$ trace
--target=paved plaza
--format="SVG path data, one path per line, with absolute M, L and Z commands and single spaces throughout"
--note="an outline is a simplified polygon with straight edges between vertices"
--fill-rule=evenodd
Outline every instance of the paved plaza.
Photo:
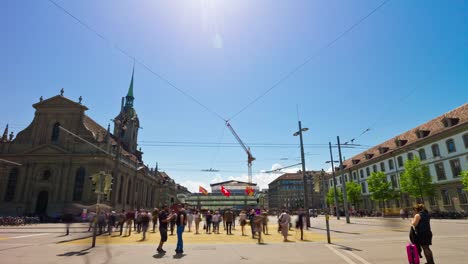
M 408 241 L 409 220 L 369 218 L 351 218 L 351 224 L 346 224 L 343 218 L 340 220 L 330 219 L 332 244 L 327 244 L 324 217 L 311 219 L 312 228 L 305 232 L 305 240 L 301 242 L 298 232 L 291 230 L 289 239 L 291 242 L 284 243 L 274 224 L 269 225 L 270 235 L 263 236 L 263 243 L 259 244 L 249 236 L 241 236 L 239 226 L 232 235 L 220 234 L 204 234 L 184 233 L 184 255 L 175 255 L 176 236 L 170 236 L 165 246 L 167 254 L 157 254 L 155 251 L 159 233 L 149 233 L 146 241 L 141 241 L 141 234 L 134 233 L 129 237 L 120 237 L 118 233 L 98 237 L 96 248 L 90 248 L 91 240 L 86 224 L 73 224 L 69 236 L 64 236 L 64 226 L 60 224 L 47 224 L 15 228 L 3 226 L 0 230 L 0 263 L 130 263 L 138 261 L 138 263 L 212 263 L 216 262 L 229 263 L 316 263 L 359 264 L 382 263 L 393 264 L 406 263 L 405 245 Z M 464 264 L 468 256 L 466 249 L 466 242 L 468 238 L 468 220 L 432 220 L 434 236 L 433 250 L 437 263 Z

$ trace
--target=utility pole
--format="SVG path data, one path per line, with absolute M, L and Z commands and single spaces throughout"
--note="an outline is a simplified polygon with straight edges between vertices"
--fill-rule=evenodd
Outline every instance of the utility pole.
M 343 170 L 343 166 L 341 150 L 340 140 L 339 136 L 337 136 L 337 140 L 339 155 L 340 166 L 340 170 L 342 182 L 343 200 L 345 215 L 346 219 L 346 223 L 350 223 L 349 213 L 347 199 L 346 182 L 344 176 Z
M 308 128 L 303 129 L 301 125 L 301 121 L 298 121 L 299 131 L 293 134 L 295 136 L 299 135 L 300 139 L 301 158 L 302 168 L 302 174 L 304 189 L 304 203 L 307 225 L 307 227 L 311 227 L 310 226 L 309 205 L 307 180 L 306 176 L 305 159 L 304 154 L 303 139 L 302 132 L 308 130 Z
M 338 199 L 337 189 L 336 187 L 337 183 L 335 175 L 334 164 L 331 142 L 329 142 L 330 157 L 330 161 L 332 166 L 332 173 L 334 192 L 335 211 L 335 212 L 337 216 L 337 220 L 340 220 L 339 206 Z

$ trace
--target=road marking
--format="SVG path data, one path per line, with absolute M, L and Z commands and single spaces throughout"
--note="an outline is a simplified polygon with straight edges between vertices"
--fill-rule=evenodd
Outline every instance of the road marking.
M 23 238 L 28 237 L 39 236 L 49 234 L 47 233 L 42 233 L 38 234 L 26 235 L 22 236 L 10 237 L 9 239 Z
M 330 250 L 338 256 L 342 258 L 344 260 L 349 264 L 358 264 L 356 263 L 346 256 L 341 253 L 332 246 L 328 245 L 326 245 Z
M 356 259 L 360 261 L 364 264 L 372 264 L 370 263 L 361 257 L 355 254 L 351 251 L 347 250 L 345 250 L 345 252 L 352 256 Z

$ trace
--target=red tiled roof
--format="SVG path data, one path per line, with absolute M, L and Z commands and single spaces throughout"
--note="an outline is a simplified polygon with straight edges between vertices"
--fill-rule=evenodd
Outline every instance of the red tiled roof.
M 380 154 L 379 148 L 387 148 L 391 151 L 405 148 L 429 137 L 431 137 L 460 126 L 468 122 L 468 104 L 465 104 L 457 108 L 408 131 L 405 132 L 395 137 L 369 149 L 348 159 L 343 162 L 343 165 L 348 168 L 359 165 L 368 161 L 366 158 L 366 154 L 370 154 L 374 155 L 368 160 L 373 160 L 381 156 L 386 155 L 386 153 Z M 445 127 L 442 121 L 445 118 L 454 118 L 458 119 L 458 123 L 450 127 Z M 418 138 L 416 131 L 430 131 L 426 138 Z M 398 140 L 408 140 L 403 146 L 397 147 L 396 142 Z M 358 164 L 353 164 L 352 160 L 360 160 Z

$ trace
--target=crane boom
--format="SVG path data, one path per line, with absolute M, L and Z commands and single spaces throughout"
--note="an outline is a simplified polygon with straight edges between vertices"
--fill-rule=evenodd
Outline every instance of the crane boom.
M 238 142 L 247 154 L 248 170 L 249 183 L 253 182 L 252 181 L 252 161 L 253 161 L 257 158 L 254 158 L 251 152 L 249 147 L 247 147 L 235 131 L 228 121 L 227 120 L 226 125 L 229 129 Z

